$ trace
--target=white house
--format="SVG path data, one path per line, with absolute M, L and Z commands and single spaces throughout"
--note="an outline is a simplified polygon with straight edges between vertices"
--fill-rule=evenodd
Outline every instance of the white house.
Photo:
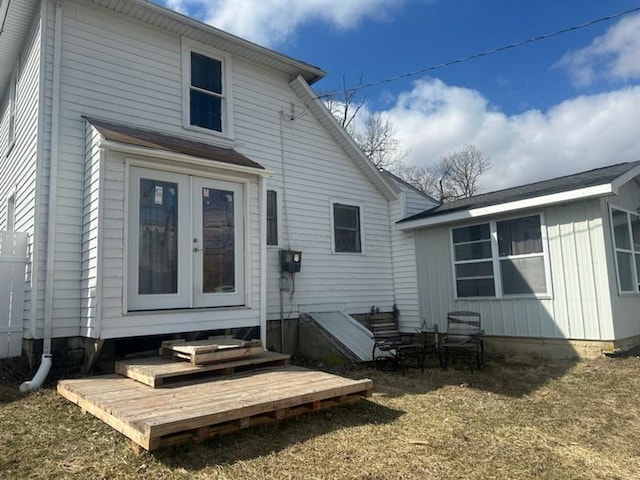
M 398 225 L 402 231 L 413 231 L 415 236 L 421 316 L 434 323 L 442 322 L 449 310 L 470 310 L 480 312 L 488 343 L 500 350 L 564 356 L 590 356 L 640 343 L 640 162 L 624 163 L 451 202 L 404 219 Z
M 0 0 L 0 229 L 28 232 L 28 261 L 23 321 L 24 350 L 34 352 L 42 340 L 44 354 L 62 354 L 83 338 L 89 347 L 99 340 L 256 326 L 266 342 L 267 321 L 315 310 L 337 309 L 349 313 L 366 313 L 373 304 L 386 311 L 397 303 L 406 326 L 420 325 L 412 234 L 396 230 L 394 222 L 436 203 L 374 168 L 331 116 L 310 86 L 325 75 L 321 70 L 143 0 Z M 302 252 L 301 270 L 281 281 L 279 253 L 282 249 Z

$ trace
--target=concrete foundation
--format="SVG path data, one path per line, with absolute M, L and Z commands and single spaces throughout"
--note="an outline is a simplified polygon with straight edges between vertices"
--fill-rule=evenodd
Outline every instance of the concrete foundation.
M 544 359 L 569 359 L 573 360 L 595 358 L 607 353 L 611 353 L 631 348 L 640 344 L 640 336 L 614 341 L 582 340 L 572 340 L 541 338 L 507 337 L 486 336 L 485 341 L 485 347 L 488 354 L 496 353 L 511 357 L 534 356 Z

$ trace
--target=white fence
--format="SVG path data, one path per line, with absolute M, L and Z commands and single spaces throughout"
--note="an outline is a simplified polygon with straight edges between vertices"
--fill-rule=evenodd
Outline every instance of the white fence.
M 25 268 L 27 261 L 27 234 L 19 232 L 0 231 L 0 358 L 7 358 L 21 355 L 22 345 L 24 297 L 25 287 Z

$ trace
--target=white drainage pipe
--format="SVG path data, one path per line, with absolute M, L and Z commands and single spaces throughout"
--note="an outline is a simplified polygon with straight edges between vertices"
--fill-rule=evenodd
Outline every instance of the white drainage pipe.
M 41 358 L 41 362 L 39 367 L 36 373 L 31 381 L 27 381 L 22 383 L 19 388 L 21 393 L 25 393 L 30 391 L 34 391 L 40 388 L 47 376 L 49 372 L 52 365 L 52 354 L 43 354 Z

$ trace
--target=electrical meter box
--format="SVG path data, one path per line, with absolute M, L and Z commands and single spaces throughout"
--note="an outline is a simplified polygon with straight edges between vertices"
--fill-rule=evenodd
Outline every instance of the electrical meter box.
M 281 272 L 299 272 L 301 267 L 301 251 L 285 250 L 280 250 L 280 264 Z

